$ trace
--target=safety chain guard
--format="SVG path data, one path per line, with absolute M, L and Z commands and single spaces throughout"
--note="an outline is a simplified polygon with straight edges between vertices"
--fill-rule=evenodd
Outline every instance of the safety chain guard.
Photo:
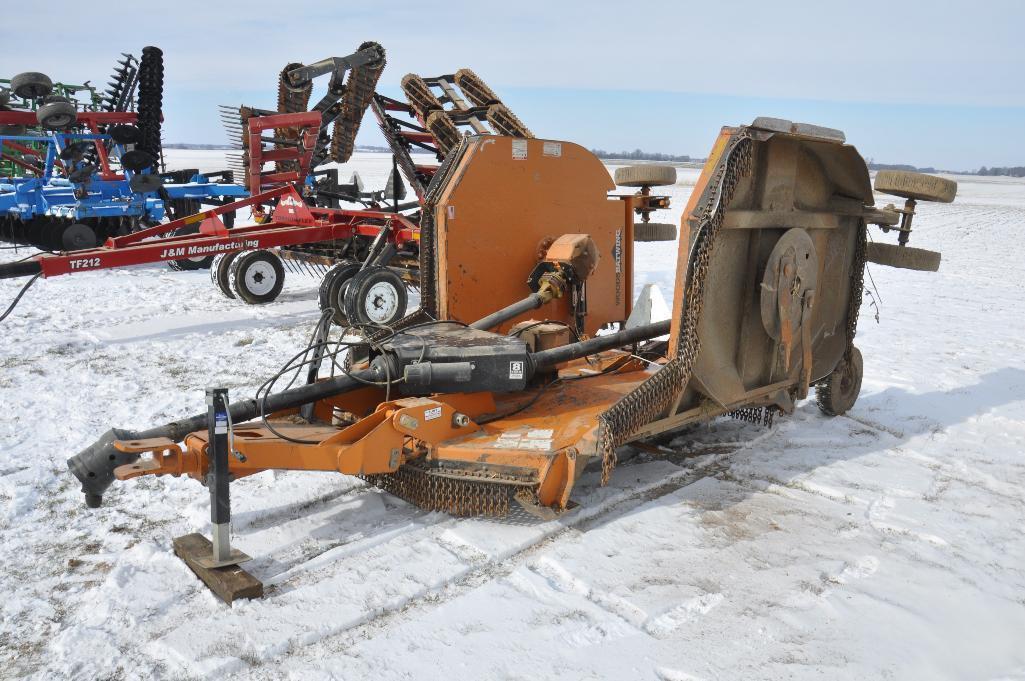
M 858 227 L 854 261 L 851 274 L 851 284 L 847 315 L 847 345 L 843 360 L 845 363 L 849 361 L 853 347 L 853 342 L 856 334 L 863 294 L 867 247 L 867 224 L 863 219 Z
M 508 514 L 510 500 L 515 493 L 523 489 L 521 485 L 508 484 L 501 481 L 487 481 L 470 477 L 459 479 L 437 474 L 421 458 L 404 463 L 395 473 L 362 476 L 368 483 L 428 511 L 439 511 L 458 516 L 474 516 L 501 517 Z
M 674 399 L 687 387 L 700 346 L 698 330 L 703 305 L 706 277 L 716 240 L 739 181 L 750 172 L 753 141 L 747 132 L 734 134 L 724 155 L 725 159 L 715 180 L 706 188 L 704 204 L 699 225 L 689 257 L 690 265 L 687 270 L 687 280 L 682 298 L 681 323 L 676 356 L 658 371 L 599 416 L 598 451 L 602 458 L 602 485 L 606 485 L 617 460 L 615 449 L 629 440 L 630 436 L 643 426 L 655 420 L 666 411 Z

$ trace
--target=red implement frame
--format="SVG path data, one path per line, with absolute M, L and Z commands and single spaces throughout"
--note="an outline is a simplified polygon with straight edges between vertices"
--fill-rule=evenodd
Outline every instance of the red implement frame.
M 251 192 L 258 193 L 270 187 L 286 184 L 304 182 L 309 172 L 321 124 L 321 114 L 315 111 L 309 112 L 275 114 L 248 118 L 249 179 L 248 186 Z M 287 148 L 263 149 L 262 132 L 269 129 L 287 128 L 294 127 L 301 130 L 296 148 Z M 298 171 L 264 172 L 262 168 L 264 163 L 280 161 L 298 161 Z
M 376 237 L 384 226 L 390 226 L 388 240 L 399 245 L 420 239 L 419 227 L 400 214 L 376 211 L 332 209 L 307 206 L 293 186 L 286 185 L 242 200 L 123 236 L 110 238 L 102 247 L 65 254 L 41 254 L 35 258 L 45 278 L 78 272 L 168 261 L 242 250 L 275 248 L 352 238 L 356 236 Z M 227 229 L 220 218 L 223 214 L 258 204 L 264 204 L 279 199 L 270 223 Z M 167 237 L 163 235 L 199 222 L 199 233 Z

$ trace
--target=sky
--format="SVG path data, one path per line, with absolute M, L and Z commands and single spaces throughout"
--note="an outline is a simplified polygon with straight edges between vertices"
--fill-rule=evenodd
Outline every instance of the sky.
M 56 80 L 104 83 L 120 51 L 138 54 L 145 44 L 163 48 L 165 61 L 165 140 L 169 142 L 224 143 L 216 108 L 218 104 L 274 105 L 278 73 L 285 64 L 350 54 L 366 39 L 382 43 L 389 59 L 378 90 L 395 97 L 403 74 L 440 75 L 466 66 L 479 73 L 538 137 L 567 140 L 608 150 L 640 149 L 704 157 L 721 126 L 746 123 L 761 115 L 839 128 L 867 159 L 955 170 L 1025 164 L 1025 2 L 1018 0 L 710 1 L 604 2 L 519 0 L 515 3 L 423 2 L 269 1 L 144 3 L 127 13 L 123 1 L 20 3 L 0 21 L 0 73 L 7 77 L 23 71 L 43 71 Z M 369 115 L 358 139 L 360 144 L 381 144 L 383 140 Z

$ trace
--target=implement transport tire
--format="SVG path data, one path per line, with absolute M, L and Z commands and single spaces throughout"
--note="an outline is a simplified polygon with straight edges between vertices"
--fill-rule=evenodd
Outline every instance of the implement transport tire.
M 98 245 L 98 240 L 95 232 L 92 227 L 81 223 L 75 223 L 64 228 L 61 237 L 61 243 L 64 251 L 73 251 L 94 248 Z
M 26 72 L 14 76 L 10 82 L 10 87 L 14 94 L 21 98 L 33 100 L 49 95 L 52 90 L 52 81 L 49 77 L 42 73 L 34 72 Z
M 650 223 L 638 222 L 634 224 L 634 242 L 658 242 L 675 241 L 677 237 L 677 226 L 674 224 L 648 222 Z
M 672 185 L 676 183 L 676 168 L 672 166 L 651 164 L 628 166 L 616 169 L 614 177 L 616 185 L 628 187 L 659 186 Z
M 226 297 L 230 299 L 235 299 L 235 294 L 231 289 L 229 272 L 232 262 L 239 253 L 236 251 L 216 255 L 211 262 L 209 271 L 211 280 L 215 287 Z
M 326 273 L 320 285 L 318 299 L 321 312 L 329 308 L 333 309 L 332 322 L 339 326 L 347 326 L 349 322 L 345 312 L 345 292 L 349 283 L 362 267 L 361 263 L 354 261 L 345 261 L 336 265 Z
M 842 415 L 852 408 L 860 393 L 863 375 L 863 358 L 857 347 L 852 347 L 850 362 L 843 358 L 829 375 L 820 381 L 815 387 L 817 405 L 822 412 L 829 416 L 838 416 Z
M 887 194 L 911 199 L 949 203 L 953 201 L 957 192 L 957 182 L 949 179 L 931 175 L 906 171 L 882 170 L 877 172 L 874 184 L 875 191 Z
M 269 251 L 261 250 L 242 251 L 231 263 L 229 270 L 229 281 L 231 289 L 236 297 L 249 304 L 262 304 L 271 302 L 277 298 L 283 287 L 285 272 L 280 259 L 277 255 Z
M 345 290 L 344 299 L 345 313 L 349 323 L 376 326 L 387 326 L 401 319 L 405 314 L 408 298 L 405 284 L 396 272 L 386 267 L 370 267 L 361 271 L 350 280 Z
M 77 109 L 73 103 L 66 101 L 54 101 L 41 106 L 36 111 L 36 118 L 39 124 L 43 127 L 50 130 L 58 130 L 66 128 L 74 124 L 77 119 Z
M 941 262 L 941 254 L 938 252 L 904 246 L 874 242 L 868 242 L 866 253 L 866 260 L 871 263 L 903 269 L 934 272 L 938 270 Z

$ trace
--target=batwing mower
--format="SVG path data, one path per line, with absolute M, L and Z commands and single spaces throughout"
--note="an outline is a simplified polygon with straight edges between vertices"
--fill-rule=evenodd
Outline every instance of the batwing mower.
M 358 476 L 421 507 L 461 515 L 502 516 L 514 502 L 542 516 L 566 509 L 579 475 L 593 463 L 608 481 L 620 446 L 727 414 L 764 422 L 779 413 L 787 414 L 814 386 L 821 411 L 834 416 L 852 408 L 860 390 L 863 358 L 854 344 L 866 260 L 934 270 L 940 256 L 906 247 L 915 200 L 953 201 L 956 185 L 951 180 L 908 173 L 879 174 L 877 188 L 909 199 L 904 209 L 876 208 L 867 164 L 839 131 L 764 117 L 747 126 L 722 128 L 681 218 L 671 320 L 626 325 L 632 308 L 635 195 L 609 196 L 615 185 L 599 158 L 574 143 L 488 134 L 459 138 L 426 189 L 420 251 L 422 307 L 389 327 L 366 327 L 335 375 L 296 388 L 226 405 L 215 429 L 204 414 L 143 431 L 112 430 L 68 462 L 93 507 L 113 481 L 148 475 L 186 475 L 204 481 L 212 469 L 213 430 L 227 436 L 226 470 L 232 479 L 272 469 L 333 471 Z M 866 237 L 870 223 L 901 234 L 898 246 L 871 245 Z M 667 180 L 663 168 L 626 172 L 634 186 L 650 171 L 652 184 Z M 333 356 L 330 342 L 310 347 Z

